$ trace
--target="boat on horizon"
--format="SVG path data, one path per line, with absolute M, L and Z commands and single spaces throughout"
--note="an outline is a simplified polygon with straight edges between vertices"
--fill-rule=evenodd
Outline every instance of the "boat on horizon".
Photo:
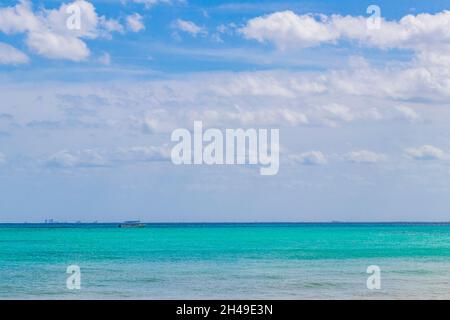
M 145 224 L 140 222 L 139 220 L 134 220 L 136 221 L 126 221 L 120 224 L 119 223 L 119 228 L 144 228 L 145 226 Z

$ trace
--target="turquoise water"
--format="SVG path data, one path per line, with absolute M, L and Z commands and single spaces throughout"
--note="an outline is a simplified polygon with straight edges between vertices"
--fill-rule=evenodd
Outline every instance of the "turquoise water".
M 45 225 L 0 225 L 0 299 L 229 299 L 247 298 L 278 299 L 363 299 L 410 298 L 429 299 L 450 298 L 450 225 L 310 224 L 298 224 L 210 225 L 206 224 L 180 225 L 150 225 L 141 229 L 121 229 L 114 225 L 68 225 L 64 228 L 49 227 Z M 68 290 L 66 286 L 66 267 L 77 264 L 81 269 L 81 290 Z M 381 290 L 368 290 L 366 286 L 368 265 L 378 265 L 381 269 Z

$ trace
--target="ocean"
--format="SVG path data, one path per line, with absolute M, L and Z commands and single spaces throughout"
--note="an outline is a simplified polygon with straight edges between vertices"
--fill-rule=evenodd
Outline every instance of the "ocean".
M 0 224 L 0 299 L 445 299 L 450 299 L 450 224 L 415 224 L 411 223 L 379 224 L 349 224 L 345 223 L 315 224 L 268 224 L 149 224 L 144 228 L 118 228 L 116 224 Z M 79 267 L 80 289 L 68 289 L 66 282 L 69 275 L 65 272 L 71 264 Z M 378 266 L 380 289 L 367 289 L 368 266 Z

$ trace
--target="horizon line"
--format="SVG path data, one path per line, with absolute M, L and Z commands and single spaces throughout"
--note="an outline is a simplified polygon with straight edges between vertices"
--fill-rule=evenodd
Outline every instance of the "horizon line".
M 406 221 L 404 220 L 380 221 L 345 221 L 334 220 L 330 221 L 219 221 L 215 222 L 211 221 L 188 221 L 170 222 L 166 221 L 158 222 L 152 222 L 138 221 L 143 224 L 450 224 L 450 220 L 446 221 L 437 221 L 415 220 Z M 68 221 L 40 222 L 32 222 L 22 221 L 20 222 L 0 222 L 0 225 L 11 224 L 32 224 L 55 225 L 72 224 L 76 225 L 85 224 L 120 224 L 128 221 Z

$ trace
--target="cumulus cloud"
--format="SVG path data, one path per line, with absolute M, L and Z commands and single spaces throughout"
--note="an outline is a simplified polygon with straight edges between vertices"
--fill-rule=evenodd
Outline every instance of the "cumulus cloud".
M 245 38 L 264 43 L 271 43 L 281 50 L 296 49 L 315 47 L 325 44 L 336 44 L 345 41 L 361 46 L 385 49 L 400 49 L 413 51 L 415 55 L 414 59 L 415 67 L 403 70 L 391 70 L 394 72 L 381 72 L 377 70 L 365 76 L 373 78 L 369 82 L 378 81 L 379 76 L 386 82 L 381 88 L 386 91 L 396 91 L 404 89 L 410 92 L 417 92 L 421 90 L 420 84 L 424 84 L 428 87 L 433 87 L 435 91 L 448 90 L 450 85 L 448 81 L 450 62 L 450 11 L 447 10 L 433 14 L 424 13 L 416 15 L 407 15 L 397 21 L 388 21 L 381 18 L 381 27 L 377 29 L 367 28 L 367 17 L 357 16 L 298 14 L 291 11 L 277 12 L 248 20 L 245 26 L 238 30 Z M 353 84 L 356 88 L 364 85 L 364 81 L 359 86 L 355 80 Z M 378 87 L 371 85 L 372 90 Z M 353 89 L 351 86 L 345 89 Z
M 316 46 L 324 42 L 329 42 L 337 39 L 338 34 L 334 31 L 325 23 L 321 21 L 317 21 L 313 15 L 298 15 L 291 11 L 284 11 L 282 12 L 277 12 L 267 15 L 250 19 L 244 27 L 239 30 L 247 39 L 254 39 L 260 42 L 272 42 L 281 49 L 285 49 L 292 46 L 304 48 L 309 47 Z
M 198 35 L 203 35 L 207 34 L 207 32 L 205 28 L 199 26 L 193 22 L 186 20 L 178 19 L 174 21 L 173 21 L 171 25 L 173 29 L 174 29 L 190 34 L 195 37 Z
M 442 150 L 434 146 L 430 145 L 425 145 L 418 148 L 410 148 L 405 150 L 407 156 L 415 160 L 446 160 L 450 159 L 450 155 L 445 152 Z
M 344 155 L 344 159 L 350 162 L 357 163 L 376 163 L 384 161 L 387 159 L 387 155 L 378 153 L 368 150 L 358 150 L 356 151 L 352 151 Z
M 3 43 L 0 42 L 0 64 L 7 65 L 13 65 L 24 64 L 29 62 L 29 60 L 28 56 L 19 50 L 7 44 Z
M 89 56 L 90 52 L 85 42 L 75 37 L 68 37 L 50 32 L 33 32 L 28 35 L 26 42 L 29 48 L 37 54 L 53 59 L 63 59 L 75 61 L 79 61 L 83 60 Z
M 127 17 L 127 27 L 133 32 L 138 32 L 145 29 L 145 26 L 143 22 L 143 18 L 140 14 L 136 13 L 133 14 L 128 16 Z
M 110 32 L 123 32 L 123 27 L 118 21 L 97 15 L 95 8 L 91 3 L 84 0 L 77 0 L 71 3 L 63 4 L 58 9 L 46 9 L 42 8 L 34 11 L 31 1 L 23 0 L 16 5 L 11 7 L 0 7 L 0 32 L 7 34 L 25 33 L 27 37 L 25 41 L 29 49 L 35 53 L 51 59 L 60 59 L 76 61 L 80 61 L 85 59 L 91 54 L 83 39 L 95 39 L 99 37 L 110 37 Z M 74 24 L 74 27 L 68 28 L 68 21 L 76 15 L 77 17 L 79 12 L 80 21 L 79 25 Z
M 298 163 L 304 165 L 323 165 L 327 164 L 327 160 L 325 156 L 322 152 L 318 151 L 310 151 L 296 155 L 291 155 L 290 158 L 294 163 Z
M 247 23 L 240 31 L 247 39 L 254 39 L 260 42 L 271 42 L 283 49 L 291 47 L 313 47 L 325 43 L 334 43 L 340 40 L 353 40 L 365 45 L 381 48 L 407 48 L 422 51 L 430 46 L 440 47 L 450 41 L 450 10 L 434 14 L 407 15 L 398 21 L 390 21 L 382 20 L 380 29 L 371 29 L 367 27 L 367 17 L 332 15 L 331 16 L 306 14 L 299 15 L 291 11 L 282 11 L 251 19 Z

